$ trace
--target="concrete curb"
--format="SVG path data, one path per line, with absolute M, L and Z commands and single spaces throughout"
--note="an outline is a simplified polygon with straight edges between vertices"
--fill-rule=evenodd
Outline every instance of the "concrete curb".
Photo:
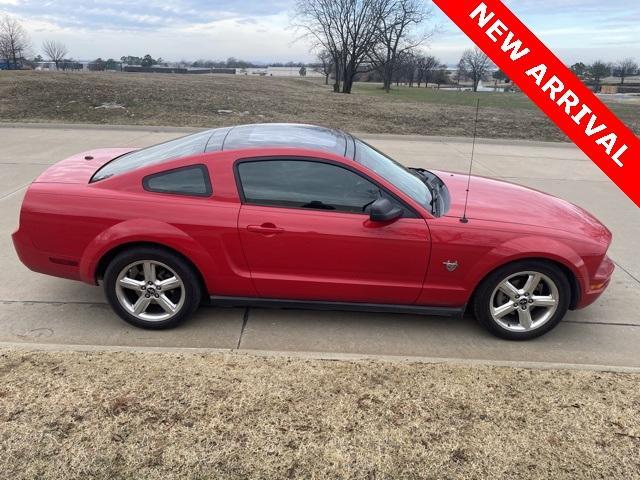
M 542 370 L 569 370 L 640 374 L 640 367 L 629 367 L 610 365 L 576 364 L 569 364 L 545 362 L 497 361 L 488 360 L 439 357 L 407 356 L 352 354 L 321 352 L 275 351 L 242 349 L 163 347 L 142 347 L 54 344 L 0 342 L 0 349 L 51 352 L 121 352 L 163 354 L 169 353 L 192 354 L 215 354 L 249 356 L 254 356 L 268 358 L 287 358 L 349 362 L 374 361 L 390 363 L 412 363 L 437 364 L 472 367 L 481 367 L 485 366 Z

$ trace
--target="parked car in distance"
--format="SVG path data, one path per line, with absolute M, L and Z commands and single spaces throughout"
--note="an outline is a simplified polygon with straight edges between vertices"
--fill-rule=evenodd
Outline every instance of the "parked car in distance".
M 117 148 L 96 150 L 75 155 L 48 168 L 30 185 L 22 204 L 19 229 L 12 236 L 20 260 L 33 271 L 103 286 L 107 299 L 117 314 L 132 325 L 155 329 L 172 327 L 190 317 L 202 302 L 231 306 L 245 305 L 396 312 L 458 316 L 468 310 L 495 335 L 516 340 L 534 338 L 554 328 L 570 309 L 584 308 L 596 300 L 608 286 L 615 265 L 606 255 L 612 239 L 610 231 L 586 211 L 561 199 L 511 183 L 473 176 L 466 214 L 463 219 L 468 175 L 406 167 L 349 134 L 317 126 L 290 124 L 256 124 L 208 130 L 143 149 Z

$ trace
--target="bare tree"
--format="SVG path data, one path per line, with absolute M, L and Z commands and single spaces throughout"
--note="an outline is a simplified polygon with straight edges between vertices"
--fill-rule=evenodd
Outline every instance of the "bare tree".
M 338 91 L 342 82 L 342 93 L 351 93 L 353 82 L 362 64 L 367 60 L 376 42 L 380 20 L 387 12 L 387 6 L 391 0 L 297 0 L 295 8 L 296 26 L 303 31 L 303 35 L 311 39 L 317 48 L 326 49 L 332 56 L 334 62 L 335 78 L 334 90 Z
M 335 73 L 334 91 L 338 92 L 340 88 L 340 66 L 342 55 L 341 51 L 342 45 L 341 18 L 339 18 L 341 11 L 338 4 L 325 0 L 298 0 L 295 6 L 295 15 L 296 27 L 303 32 L 303 36 L 308 38 L 314 43 L 314 47 L 325 51 L 329 54 L 334 65 L 333 69 Z
M 320 63 L 316 68 L 315 71 L 324 75 L 325 79 L 325 85 L 328 85 L 330 76 L 334 70 L 334 61 L 331 54 L 326 50 L 322 50 L 317 56 Z
M 418 89 L 422 81 L 426 82 L 425 83 L 425 88 L 428 87 L 428 83 L 431 81 L 434 74 L 441 66 L 440 61 L 436 57 L 432 56 L 427 56 L 421 55 L 417 57 L 417 83 Z
M 473 91 L 476 92 L 480 82 L 486 75 L 492 65 L 492 63 L 488 56 L 481 50 L 476 47 L 474 49 L 470 49 L 465 51 L 462 56 L 461 61 L 462 66 L 473 83 Z
M 399 54 L 398 59 L 396 82 L 401 82 L 406 83 L 409 87 L 413 87 L 417 71 L 417 62 L 418 58 L 413 50 L 405 50 Z
M 615 71 L 621 79 L 621 84 L 624 84 L 625 78 L 632 76 L 636 74 L 638 70 L 638 64 L 631 57 L 626 59 L 622 60 L 615 65 Z
M 460 90 L 460 84 L 462 80 L 468 78 L 468 73 L 465 66 L 465 62 L 461 59 L 458 64 L 456 70 L 455 74 L 454 72 L 454 77 L 458 86 L 458 90 Z
M 434 72 L 432 82 L 437 84 L 437 89 L 440 89 L 440 86 L 449 82 L 449 75 L 445 65 L 440 65 L 438 69 Z
M 22 59 L 30 47 L 30 41 L 26 32 L 20 23 L 16 20 L 8 15 L 4 15 L 0 20 L 0 56 L 4 57 L 7 61 L 12 63 L 14 68 L 18 68 L 18 60 Z
M 55 63 L 56 69 L 59 69 L 60 64 L 68 53 L 68 49 L 63 43 L 56 41 L 45 41 L 42 46 L 42 49 L 45 54 L 51 61 Z
M 388 0 L 383 7 L 386 13 L 382 15 L 378 27 L 376 46 L 372 51 L 372 60 L 382 73 L 383 79 L 383 87 L 388 94 L 390 89 L 394 70 L 399 56 L 414 49 L 433 35 L 434 30 L 416 32 L 415 29 L 429 19 L 432 15 L 432 9 L 426 7 L 423 0 Z

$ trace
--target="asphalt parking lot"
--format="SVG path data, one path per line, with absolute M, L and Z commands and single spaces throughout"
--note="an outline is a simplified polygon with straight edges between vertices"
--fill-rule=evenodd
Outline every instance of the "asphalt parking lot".
M 638 250 L 640 227 L 640 210 L 575 147 L 569 144 L 480 140 L 476 148 L 474 173 L 504 179 L 545 191 L 573 202 L 591 211 L 613 231 L 615 239 L 609 254 L 618 265 L 611 286 L 599 301 L 588 309 L 569 313 L 564 322 L 548 335 L 530 342 L 516 343 L 494 338 L 477 325 L 472 318 L 452 319 L 408 315 L 251 309 L 201 309 L 194 319 L 176 330 L 155 332 L 136 329 L 120 321 L 106 304 L 101 288 L 33 273 L 20 263 L 13 249 L 10 235 L 17 227 L 19 209 L 24 192 L 30 181 L 51 164 L 71 154 L 94 148 L 121 146 L 145 146 L 185 134 L 189 130 L 117 127 L 69 127 L 37 126 L 0 126 L 0 334 L 0 343 L 143 347 L 198 348 L 283 352 L 324 352 L 342 354 L 384 355 L 492 361 L 539 362 L 586 365 L 640 367 L 640 256 Z M 468 139 L 363 135 L 366 140 L 408 165 L 462 171 L 467 170 L 471 146 Z

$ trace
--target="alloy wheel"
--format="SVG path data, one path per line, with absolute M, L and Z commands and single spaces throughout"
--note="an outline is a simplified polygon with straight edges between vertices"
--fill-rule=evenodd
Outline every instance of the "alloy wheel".
M 142 260 L 131 263 L 122 269 L 116 279 L 115 292 L 119 303 L 125 310 L 138 319 L 153 322 L 165 321 L 176 315 L 181 309 L 185 301 L 185 289 L 183 281 L 176 272 L 164 263 L 153 260 Z
M 506 330 L 517 332 L 526 332 L 536 330 L 545 324 L 551 319 L 558 308 L 560 299 L 558 287 L 550 277 L 542 273 L 534 271 L 524 271 L 507 276 L 494 290 L 490 299 L 490 313 L 494 321 Z

